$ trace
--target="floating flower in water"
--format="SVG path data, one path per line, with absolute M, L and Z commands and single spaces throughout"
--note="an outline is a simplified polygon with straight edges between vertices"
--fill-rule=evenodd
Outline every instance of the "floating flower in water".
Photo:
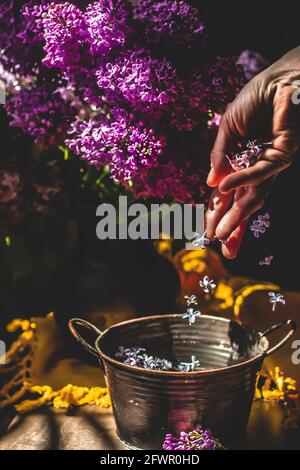
M 161 359 L 153 356 L 149 356 L 145 355 L 144 358 L 144 368 L 146 369 L 159 370 L 171 370 L 173 367 L 172 362 L 166 359 Z
M 187 310 L 182 316 L 183 319 L 188 318 L 189 324 L 189 325 L 193 325 L 191 324 L 195 323 L 196 317 L 198 317 L 202 314 L 201 313 L 200 311 L 196 311 L 192 308 L 187 308 Z
M 170 370 L 173 366 L 171 361 L 146 354 L 146 349 L 139 347 L 126 348 L 122 346 L 120 346 L 118 351 L 115 353 L 115 357 L 121 359 L 124 364 L 139 367 L 144 369 L 159 370 Z
M 210 241 L 206 236 L 206 232 L 205 232 L 201 235 L 195 231 L 194 236 L 192 241 L 192 245 L 195 247 L 205 248 L 206 245 L 209 245 Z
M 209 277 L 205 275 L 203 279 L 199 281 L 199 284 L 203 289 L 205 293 L 209 293 L 210 291 L 216 287 L 216 285 L 214 281 L 209 279 Z
M 178 371 L 182 372 L 186 372 L 195 371 L 200 365 L 200 361 L 196 359 L 194 355 L 192 355 L 191 358 L 191 362 L 180 362 L 178 366 Z
M 276 311 L 275 310 L 277 303 L 280 303 L 285 304 L 286 302 L 284 296 L 281 294 L 280 294 L 273 292 L 269 292 L 270 300 L 270 301 L 272 305 L 272 311 Z
M 269 266 L 271 263 L 274 257 L 272 256 L 274 255 L 272 255 L 265 257 L 264 260 L 259 261 L 259 265 L 263 266 L 264 265 Z
M 125 348 L 122 346 L 120 346 L 118 351 L 119 352 L 115 353 L 115 357 L 122 358 L 120 359 L 125 359 L 130 356 L 137 356 L 140 354 L 145 352 L 146 351 L 144 348 L 136 347 L 129 348 Z
M 194 295 L 185 295 L 184 297 L 186 300 L 188 306 L 193 305 L 191 304 L 197 305 L 198 303 L 196 297 L 196 295 L 192 294 Z
M 181 432 L 179 437 L 174 436 L 171 434 L 167 434 L 164 442 L 162 448 L 166 450 L 220 450 L 225 449 L 218 440 L 213 437 L 210 430 L 205 430 L 199 425 L 197 425 L 194 430 L 188 433 L 184 432 Z
M 250 229 L 253 233 L 256 238 L 259 238 L 260 234 L 261 234 L 265 233 L 266 229 L 270 227 L 270 214 L 268 213 L 263 214 L 265 215 L 259 215 L 257 219 L 253 220 L 252 224 L 250 225 Z

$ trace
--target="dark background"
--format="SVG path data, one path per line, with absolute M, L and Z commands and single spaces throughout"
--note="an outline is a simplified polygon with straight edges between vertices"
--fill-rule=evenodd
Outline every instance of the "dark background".
M 220 55 L 235 54 L 247 49 L 258 51 L 267 58 L 272 61 L 276 60 L 288 50 L 300 44 L 300 8 L 298 2 L 292 1 L 268 1 L 264 0 L 258 1 L 233 1 L 189 0 L 189 3 L 198 8 L 201 16 L 207 26 L 209 37 L 209 42 L 212 48 Z

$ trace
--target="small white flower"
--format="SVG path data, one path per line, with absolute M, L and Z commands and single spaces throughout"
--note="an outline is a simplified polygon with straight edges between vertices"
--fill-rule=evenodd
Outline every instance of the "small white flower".
M 255 164 L 261 155 L 265 147 L 271 145 L 273 142 L 268 142 L 259 144 L 256 140 L 252 141 L 248 141 L 246 145 L 247 149 L 239 153 L 234 154 L 226 155 L 228 159 L 230 164 L 234 171 L 239 171 L 244 170 Z
M 188 372 L 193 371 L 200 366 L 200 362 L 198 359 L 197 361 L 194 355 L 192 356 L 191 357 L 191 362 L 180 362 L 178 366 L 178 370 L 182 372 Z
M 252 224 L 250 225 L 250 229 L 253 233 L 256 238 L 259 238 L 260 234 L 261 234 L 265 233 L 266 229 L 270 227 L 270 217 L 269 213 L 265 213 L 264 215 L 259 215 L 257 219 L 253 220 Z
M 274 257 L 272 256 L 274 255 L 272 255 L 265 257 L 264 260 L 259 261 L 259 265 L 263 266 L 264 265 L 269 266 L 271 263 Z
M 252 165 L 251 164 L 249 157 L 248 151 L 242 153 L 233 155 L 229 159 L 230 164 L 234 171 L 240 171 L 248 168 Z
M 267 228 L 270 227 L 270 214 L 268 213 L 263 214 L 265 215 L 259 215 L 257 220 L 264 226 Z
M 216 287 L 216 285 L 214 281 L 209 279 L 208 276 L 204 276 L 204 278 L 203 279 L 199 281 L 200 286 L 202 287 L 205 293 L 209 293 L 210 291 Z
M 198 317 L 202 314 L 201 313 L 200 311 L 196 311 L 192 308 L 187 308 L 187 310 L 182 316 L 183 319 L 188 318 L 189 324 L 189 325 L 193 325 L 191 324 L 195 323 L 196 317 Z
M 273 292 L 269 292 L 270 300 L 270 301 L 272 305 L 272 311 L 276 311 L 275 310 L 277 303 L 287 304 L 286 303 L 286 301 L 283 295 L 278 293 Z
M 256 140 L 252 141 L 248 141 L 247 146 L 247 148 L 250 153 L 254 157 L 258 158 L 262 151 L 265 144 L 258 144 Z
M 189 306 L 193 304 L 196 305 L 198 304 L 196 297 L 196 295 L 192 294 L 194 295 L 185 295 L 184 298 L 186 299 L 188 307 Z
M 195 247 L 199 247 L 203 249 L 204 249 L 206 245 L 208 245 L 210 242 L 208 238 L 206 236 L 206 232 L 204 232 L 201 236 L 199 233 L 195 232 L 192 241 L 192 245 Z

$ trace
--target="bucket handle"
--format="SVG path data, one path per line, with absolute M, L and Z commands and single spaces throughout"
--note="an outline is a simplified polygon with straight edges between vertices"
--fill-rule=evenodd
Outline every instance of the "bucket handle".
M 266 336 L 278 329 L 284 326 L 289 326 L 290 330 L 285 337 L 274 346 L 266 351 L 265 350 L 264 356 L 269 356 L 282 347 L 292 336 L 295 333 L 296 329 L 296 322 L 292 320 L 284 320 L 279 323 L 272 326 L 266 330 L 262 333 L 260 333 L 260 336 Z
M 78 318 L 74 318 L 69 320 L 68 325 L 71 332 L 75 339 L 89 352 L 95 356 L 100 360 L 100 356 L 99 353 L 95 347 L 91 345 L 78 333 L 77 328 L 78 325 L 88 329 L 89 330 L 94 332 L 97 336 L 98 338 L 101 334 L 102 336 L 102 331 L 100 330 L 94 325 L 85 320 Z

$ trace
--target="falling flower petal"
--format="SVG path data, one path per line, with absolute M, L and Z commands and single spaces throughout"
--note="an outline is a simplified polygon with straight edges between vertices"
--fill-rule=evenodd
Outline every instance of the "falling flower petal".
M 259 215 L 257 219 L 253 220 L 252 224 L 250 225 L 250 229 L 253 233 L 256 238 L 259 238 L 260 234 L 261 234 L 265 233 L 266 229 L 270 227 L 270 217 L 269 213 L 265 213 L 264 215 Z
M 259 265 L 263 266 L 264 265 L 269 266 L 271 263 L 274 257 L 272 256 L 274 255 L 272 255 L 265 257 L 264 260 L 259 261 Z
M 185 295 L 184 297 L 186 300 L 188 306 L 193 305 L 191 304 L 197 305 L 198 303 L 196 297 L 196 295 L 192 294 L 194 295 Z
M 286 304 L 286 301 L 283 295 L 278 293 L 273 292 L 269 292 L 270 300 L 270 301 L 272 305 L 272 311 L 275 311 L 277 303 Z
M 194 236 L 192 241 L 192 245 L 195 247 L 205 248 L 206 245 L 209 245 L 210 241 L 206 236 L 206 232 L 205 232 L 201 235 L 195 231 Z
M 205 293 L 209 293 L 210 291 L 216 287 L 214 280 L 211 280 L 207 277 L 209 276 L 204 276 L 204 278 L 203 279 L 199 281 L 200 287 L 202 287 Z

